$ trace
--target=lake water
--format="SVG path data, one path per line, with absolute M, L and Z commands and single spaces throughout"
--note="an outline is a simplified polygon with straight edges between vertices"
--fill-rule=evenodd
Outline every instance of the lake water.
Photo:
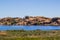
M 26 30 L 34 30 L 38 29 L 43 30 L 60 30 L 60 26 L 0 26 L 0 30 L 23 30 L 21 29 Z

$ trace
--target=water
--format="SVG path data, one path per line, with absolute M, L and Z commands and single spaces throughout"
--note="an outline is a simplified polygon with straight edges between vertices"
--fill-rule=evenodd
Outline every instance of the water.
M 0 26 L 0 30 L 23 30 L 21 29 L 26 30 L 34 30 L 38 29 L 43 30 L 60 30 L 60 26 Z

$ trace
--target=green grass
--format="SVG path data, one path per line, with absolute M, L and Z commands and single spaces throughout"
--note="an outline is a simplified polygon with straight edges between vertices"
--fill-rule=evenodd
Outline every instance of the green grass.
M 5 31 L 0 31 L 0 33 L 3 33 L 1 34 L 0 35 L 0 40 L 60 40 L 60 30 L 56 30 L 48 31 L 34 30 L 29 31 L 23 30 L 9 30 Z M 2 34 L 5 33 L 7 34 Z
M 40 37 L 34 38 L 30 38 L 27 37 L 23 38 L 0 38 L 0 40 L 60 40 L 60 37 L 42 37 L 38 38 Z

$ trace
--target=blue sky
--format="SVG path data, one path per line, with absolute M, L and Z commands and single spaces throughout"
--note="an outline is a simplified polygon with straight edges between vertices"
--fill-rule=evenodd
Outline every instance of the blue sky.
M 0 0 L 0 17 L 17 17 L 30 16 L 39 16 L 52 17 L 60 17 L 60 0 Z

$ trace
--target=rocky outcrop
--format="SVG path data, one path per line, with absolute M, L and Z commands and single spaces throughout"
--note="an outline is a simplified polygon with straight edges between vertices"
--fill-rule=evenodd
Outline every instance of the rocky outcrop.
M 51 25 L 56 26 L 60 26 L 60 18 L 59 17 L 51 18 L 44 17 L 40 16 L 34 16 L 36 17 L 30 16 L 26 16 L 23 18 L 18 18 L 20 17 L 12 18 L 12 17 L 0 18 L 0 25 Z

